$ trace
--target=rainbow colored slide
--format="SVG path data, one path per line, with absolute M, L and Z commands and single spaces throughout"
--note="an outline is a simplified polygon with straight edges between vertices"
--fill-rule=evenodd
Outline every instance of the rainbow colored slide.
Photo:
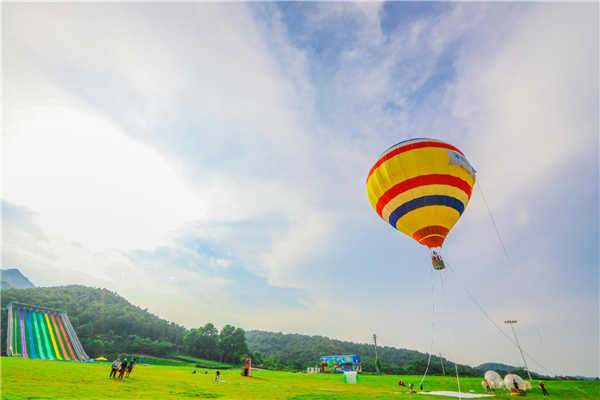
M 33 306 L 21 303 L 12 302 L 7 305 L 8 310 L 7 345 L 7 355 L 35 359 L 78 361 L 89 361 L 89 357 L 85 352 L 73 327 L 66 313 L 62 311 L 39 306 Z

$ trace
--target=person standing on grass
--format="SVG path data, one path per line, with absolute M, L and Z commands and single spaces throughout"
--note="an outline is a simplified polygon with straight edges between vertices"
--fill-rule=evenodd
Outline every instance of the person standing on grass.
M 119 379 L 123 379 L 125 371 L 127 367 L 127 359 L 123 359 L 125 360 L 121 363 L 121 366 L 119 374 Z
M 120 366 L 120 359 L 118 358 L 113 361 L 111 369 L 111 374 L 110 372 L 109 378 L 116 378 L 116 374 Z
M 220 380 L 220 372 L 221 371 L 217 370 L 215 376 L 215 382 L 217 382 L 217 384 Z
M 541 380 L 539 383 L 539 387 L 540 387 L 542 391 L 544 396 L 548 396 L 549 394 L 546 389 L 544 384 Z
M 488 382 L 485 380 L 482 381 L 482 385 L 486 390 L 487 392 L 491 392 L 490 386 Z
M 129 362 L 127 369 L 126 377 L 128 378 L 129 377 L 131 373 L 135 363 L 136 363 L 136 358 L 132 358 L 134 359 Z

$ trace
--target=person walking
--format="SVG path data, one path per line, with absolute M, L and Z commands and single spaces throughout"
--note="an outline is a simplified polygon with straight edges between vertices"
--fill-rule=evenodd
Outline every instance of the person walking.
M 129 377 L 136 362 L 136 358 L 132 358 L 134 359 L 129 362 L 127 369 L 126 377 L 128 378 Z
M 541 380 L 539 383 L 539 387 L 540 387 L 542 391 L 544 396 L 548 396 L 549 394 L 545 387 L 544 383 Z
M 111 369 L 111 374 L 110 372 L 109 378 L 116 378 L 116 374 L 120 366 L 120 359 L 118 358 L 113 361 Z
M 122 363 L 121 362 L 121 367 L 119 373 L 119 379 L 123 379 L 125 371 L 127 367 L 127 359 L 124 359 Z
M 482 385 L 486 390 L 487 392 L 491 392 L 490 384 L 486 381 L 488 380 L 484 380 L 482 381 Z

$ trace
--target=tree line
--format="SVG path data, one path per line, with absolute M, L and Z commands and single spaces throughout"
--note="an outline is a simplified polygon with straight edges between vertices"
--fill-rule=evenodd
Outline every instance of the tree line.
M 205 326 L 197 329 L 192 329 L 186 333 L 183 340 L 184 344 L 184 351 L 189 355 L 205 359 L 232 363 L 236 364 L 249 355 L 249 353 L 246 341 L 245 332 L 242 328 L 237 328 L 229 324 L 224 326 L 220 332 L 217 329 L 212 323 L 207 323 Z
M 161 357 L 174 357 L 180 353 L 208 360 L 237 364 L 249 354 L 253 359 L 253 364 L 269 369 L 288 370 L 302 370 L 316 365 L 321 355 L 356 354 L 362 358 L 363 371 L 375 372 L 375 354 L 373 345 L 340 341 L 323 337 L 258 331 L 254 330 L 246 332 L 241 328 L 226 324 L 220 331 L 211 322 L 193 330 L 165 320 L 141 308 L 133 305 L 117 294 L 108 290 L 75 285 L 68 286 L 25 289 L 1 289 L 0 294 L 2 310 L 0 325 L 2 332 L 6 332 L 7 316 L 6 304 L 13 301 L 63 310 L 67 313 L 88 355 L 94 358 L 100 356 L 113 357 L 119 354 L 144 354 Z M 422 374 L 426 367 L 428 355 L 416 351 L 380 346 L 378 350 L 381 371 L 385 373 L 404 374 Z M 454 364 L 445 359 L 432 355 L 428 373 L 441 374 L 450 369 L 454 370 Z M 481 371 L 460 364 L 458 368 L 461 375 L 480 375 Z M 0 341 L 2 354 L 6 354 L 6 339 Z
M 66 312 L 84 348 L 90 357 L 94 358 L 99 356 L 112 357 L 122 353 L 145 354 L 162 357 L 167 357 L 181 353 L 185 353 L 214 361 L 222 361 L 238 364 L 248 353 L 244 330 L 230 325 L 225 326 L 219 331 L 211 322 L 201 328 L 189 330 L 182 326 L 162 319 L 144 309 L 133 305 L 117 294 L 106 289 L 93 288 L 78 285 L 35 288 L 27 289 L 4 289 L 0 290 L 1 308 L 0 330 L 6 333 L 7 325 L 7 304 L 12 301 L 56 309 Z M 1 342 L 1 352 L 5 356 L 7 344 L 5 338 Z
M 320 336 L 312 336 L 297 334 L 289 334 L 251 330 L 246 332 L 248 347 L 265 363 L 265 367 L 300 370 L 318 365 L 319 356 L 330 355 L 348 355 L 353 354 L 361 357 L 362 370 L 366 372 L 375 372 L 375 349 L 373 344 L 347 342 Z M 378 346 L 377 351 L 380 364 L 380 371 L 389 374 L 422 374 L 427 367 L 428 354 L 416 351 L 385 346 Z M 446 359 L 431 355 L 428 372 L 437 376 L 445 373 L 454 374 L 454 364 Z M 457 365 L 460 375 L 481 376 L 481 371 L 465 365 Z

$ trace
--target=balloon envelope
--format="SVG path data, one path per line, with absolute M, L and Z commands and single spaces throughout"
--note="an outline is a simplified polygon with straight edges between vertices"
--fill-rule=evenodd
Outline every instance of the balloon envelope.
M 524 380 L 519 376 L 515 374 L 507 374 L 504 379 L 504 384 L 506 389 L 509 390 L 513 390 L 518 389 L 523 390 L 527 390 L 527 386 Z M 530 383 L 529 385 L 528 384 L 529 388 L 531 387 Z
M 441 247 L 449 232 L 459 219 L 469 201 L 475 181 L 475 171 L 459 149 L 447 143 L 438 140 L 425 138 L 403 141 L 391 147 L 384 152 L 370 170 L 366 184 L 369 201 L 379 216 L 396 229 L 415 239 L 419 243 L 430 248 Z
M 503 387 L 503 380 L 500 375 L 496 372 L 492 370 L 488 370 L 484 375 L 484 378 L 488 383 L 492 389 L 499 389 Z

